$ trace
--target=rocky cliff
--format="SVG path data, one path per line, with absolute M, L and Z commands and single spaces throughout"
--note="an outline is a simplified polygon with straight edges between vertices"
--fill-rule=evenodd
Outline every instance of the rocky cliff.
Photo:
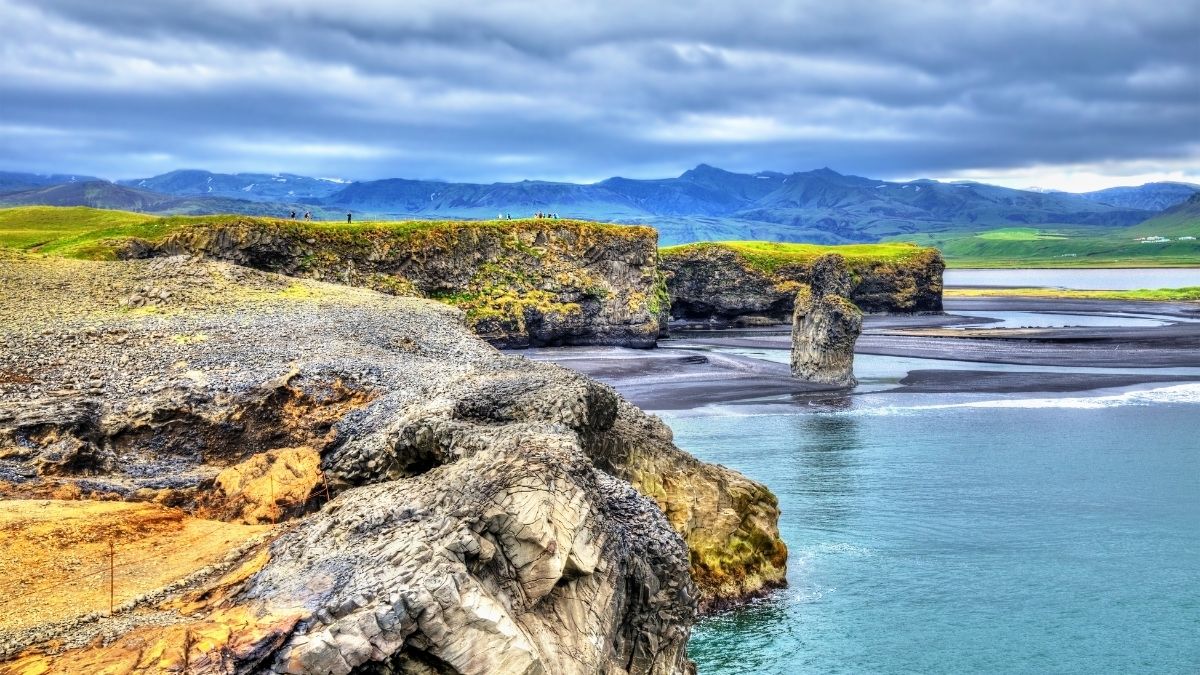
M 810 283 L 813 262 L 825 253 L 838 253 L 845 257 L 851 276 L 850 300 L 865 312 L 911 313 L 916 312 L 940 312 L 942 308 L 942 275 L 945 265 L 938 251 L 904 244 L 887 244 L 824 247 L 800 244 L 777 244 L 766 242 L 731 242 L 695 244 L 662 249 L 661 266 L 666 276 L 672 318 L 744 324 L 784 323 L 790 321 L 796 296 L 802 285 Z
M 777 535 L 777 502 L 765 488 L 723 467 L 703 464 L 673 446 L 669 429 L 625 402 L 609 388 L 562 368 L 502 355 L 465 329 L 462 312 L 442 304 L 178 257 L 110 263 L 34 259 L 0 254 L 0 511 L 6 534 L 0 648 L 11 659 L 0 672 L 379 673 L 690 673 L 685 646 L 696 610 L 738 600 L 783 582 L 786 550 Z M 115 542 L 115 612 L 109 616 L 105 542 Z
M 667 306 L 665 289 L 657 271 L 657 234 L 652 228 L 616 226 L 579 221 L 545 219 L 489 222 L 423 222 L 341 225 L 233 217 L 181 220 L 154 239 L 137 239 L 120 246 L 119 258 L 201 253 L 211 258 L 284 274 L 365 287 L 388 293 L 437 299 L 463 308 L 469 327 L 493 344 L 502 347 L 591 344 L 651 347 L 665 325 Z
M 849 388 L 858 384 L 853 372 L 854 347 L 862 329 L 862 313 L 849 299 L 852 287 L 850 274 L 845 258 L 836 254 L 827 254 L 815 260 L 811 268 L 809 284 L 801 288 L 796 297 L 793 319 L 791 361 L 792 375 L 806 381 L 841 388 Z

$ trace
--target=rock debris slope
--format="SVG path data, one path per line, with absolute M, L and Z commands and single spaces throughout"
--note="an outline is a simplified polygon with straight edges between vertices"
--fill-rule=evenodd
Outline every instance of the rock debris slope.
M 0 255 L 0 489 L 13 509 L 36 509 L 48 499 L 147 501 L 188 512 L 207 528 L 268 526 L 268 534 L 230 551 L 223 562 L 179 570 L 170 586 L 137 588 L 112 618 L 96 612 L 16 627 L 0 619 L 0 647 L 10 659 L 0 672 L 555 673 L 690 673 L 685 644 L 697 609 L 739 600 L 782 582 L 787 551 L 777 536 L 777 502 L 765 488 L 725 468 L 701 463 L 676 448 L 665 425 L 633 408 L 607 387 L 567 370 L 500 353 L 470 333 L 459 310 L 437 303 L 177 257 L 133 262 L 83 262 Z M 38 596 L 28 594 L 4 609 L 11 617 Z

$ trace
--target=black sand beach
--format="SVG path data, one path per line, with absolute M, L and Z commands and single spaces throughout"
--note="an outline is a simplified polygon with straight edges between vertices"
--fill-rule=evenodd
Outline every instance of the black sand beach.
M 1155 369 L 1200 367 L 1200 306 L 1195 303 L 1156 303 L 1092 300 L 1064 300 L 996 297 L 992 298 L 947 298 L 945 315 L 868 316 L 855 353 L 980 363 L 979 370 L 927 368 L 910 370 L 892 391 L 918 393 L 1006 393 L 1029 392 L 1061 393 L 1198 380 L 1200 374 L 1165 373 Z M 742 402 L 787 396 L 800 404 L 829 397 L 831 391 L 792 379 L 787 365 L 720 351 L 731 348 L 785 350 L 791 346 L 788 326 L 740 329 L 676 330 L 654 350 L 596 347 L 540 349 L 520 352 L 529 359 L 552 361 L 609 383 L 635 404 L 651 410 L 675 410 L 722 402 Z M 1088 317 L 1154 316 L 1166 325 L 1125 327 L 987 328 L 988 318 L 956 315 L 955 311 L 1072 314 Z M 986 364 L 1054 366 L 1080 370 L 1069 373 L 989 369 Z M 1092 368 L 1139 369 L 1132 373 L 1087 372 Z

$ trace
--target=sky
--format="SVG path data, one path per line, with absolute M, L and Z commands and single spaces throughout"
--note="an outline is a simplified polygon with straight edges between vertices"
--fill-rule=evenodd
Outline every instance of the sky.
M 617 0 L 590 2 L 287 0 L 0 0 L 0 170 L 90 174 L 112 179 L 144 177 L 184 167 L 229 172 L 283 172 L 352 179 L 399 177 L 483 182 L 534 179 L 590 182 L 616 175 L 635 178 L 671 177 L 702 162 L 734 171 L 798 171 L 824 167 L 881 179 L 970 179 L 1013 186 L 1084 190 L 1162 180 L 1200 180 L 1200 0 L 985 0 L 732 2 Z

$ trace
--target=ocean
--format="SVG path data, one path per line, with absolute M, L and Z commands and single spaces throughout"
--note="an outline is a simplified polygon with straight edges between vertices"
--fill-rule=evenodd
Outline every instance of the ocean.
M 1200 673 L 1200 383 L 1075 395 L 930 395 L 880 392 L 882 382 L 916 363 L 873 356 L 864 368 L 887 377 L 874 381 L 876 392 L 803 407 L 787 405 L 717 406 L 661 415 L 675 431 L 677 445 L 705 460 L 724 464 L 768 485 L 781 500 L 781 531 L 790 548 L 788 587 L 747 607 L 705 619 L 696 626 L 688 650 L 702 673 Z

